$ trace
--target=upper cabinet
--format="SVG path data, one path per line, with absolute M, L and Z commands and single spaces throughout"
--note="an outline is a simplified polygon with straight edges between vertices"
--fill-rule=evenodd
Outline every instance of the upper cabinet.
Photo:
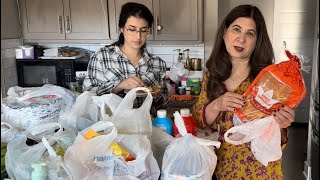
M 132 0 L 108 0 L 109 6 L 110 16 L 110 33 L 112 39 L 117 39 L 119 34 L 118 25 L 118 20 L 121 9 L 121 6 L 127 2 L 136 2 L 141 3 L 147 6 L 150 10 L 154 16 L 154 23 L 149 36 L 148 39 L 154 42 L 167 43 L 173 42 L 176 43 L 202 43 L 203 39 L 203 0 Z
M 21 13 L 23 36 L 24 39 L 33 40 L 57 40 L 61 39 L 74 40 L 81 40 L 85 39 L 89 40 L 110 39 L 109 34 L 108 9 L 106 0 L 20 0 Z
M 202 13 L 203 15 L 202 6 L 202 0 L 153 0 L 154 14 L 154 40 L 174 40 L 191 41 L 195 41 L 200 40 L 202 33 Z
M 194 44 L 203 42 L 203 0 L 19 0 L 21 12 L 23 39 L 28 42 L 81 42 L 110 43 L 117 40 L 119 35 L 118 22 L 122 5 L 128 2 L 137 2 L 146 5 L 150 10 L 154 16 L 154 23 L 151 29 L 150 35 L 148 37 L 148 42 L 158 44 Z

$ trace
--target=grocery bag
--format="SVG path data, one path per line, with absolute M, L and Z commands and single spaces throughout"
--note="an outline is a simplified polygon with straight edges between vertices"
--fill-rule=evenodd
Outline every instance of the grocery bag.
M 47 167 L 50 177 L 59 177 L 68 179 L 69 175 L 67 168 L 63 165 L 62 157 L 50 158 L 47 147 L 50 146 L 59 141 L 59 144 L 66 149 L 72 144 L 74 139 L 75 135 L 69 135 L 73 133 L 63 130 L 57 123 L 53 123 L 60 129 L 56 132 L 48 135 L 41 138 L 42 139 L 46 138 L 47 145 L 44 145 L 43 140 L 39 143 L 30 147 L 26 143 L 27 138 L 26 133 L 19 134 L 7 144 L 7 152 L 5 156 L 6 166 L 6 170 L 9 176 L 13 179 L 31 179 L 31 175 L 32 169 L 31 164 L 35 162 L 44 162 L 48 163 Z M 35 130 L 33 133 L 37 134 Z M 60 162 L 57 165 L 56 162 Z
M 117 130 L 111 122 L 100 121 L 78 133 L 77 137 L 73 145 L 67 149 L 64 155 L 64 160 L 67 167 L 69 169 L 73 179 L 78 179 L 76 180 L 85 179 L 96 179 L 94 180 L 103 179 L 112 179 L 115 164 L 111 149 L 108 148 L 117 135 Z M 87 140 L 83 137 L 85 133 L 90 128 L 97 132 L 102 131 L 106 133 L 89 140 Z
M 5 98 L 3 103 L 1 105 L 1 121 L 6 122 L 20 130 L 27 130 L 32 127 L 36 125 L 54 122 L 58 122 L 60 113 L 72 107 L 76 99 L 76 95 L 72 92 L 62 87 L 57 86 L 49 84 L 46 84 L 39 88 L 29 89 L 31 88 L 26 88 L 26 92 L 22 93 L 22 88 L 17 87 L 13 87 L 9 88 L 8 92 L 9 96 Z
M 225 141 L 231 144 L 238 145 L 246 143 L 251 142 L 251 150 L 256 159 L 260 162 L 265 166 L 267 166 L 269 162 L 275 161 L 280 159 L 282 155 L 281 142 L 281 135 L 280 128 L 277 122 L 275 121 L 274 116 L 268 116 L 268 117 L 260 119 L 245 123 L 241 125 L 233 127 L 227 131 L 224 135 Z
M 104 119 L 110 119 L 110 121 L 114 123 L 120 134 L 139 134 L 146 135 L 151 139 L 152 129 L 152 124 L 150 111 L 153 99 L 151 94 L 148 88 L 142 87 L 131 89 L 121 101 L 120 103 L 108 101 L 104 102 L 102 107 L 99 108 L 104 112 L 102 112 Z M 138 108 L 133 107 L 137 94 L 139 91 L 144 91 L 147 95 L 142 105 Z
M 10 142 L 13 138 L 15 138 L 16 135 L 20 133 L 18 129 L 10 125 L 9 123 L 1 122 L 1 143 L 6 143 Z
M 185 127 L 184 122 L 180 114 L 176 111 L 174 114 L 175 120 L 175 124 L 178 128 L 179 132 L 182 136 L 173 140 L 166 149 L 165 152 L 162 163 L 162 168 L 161 179 L 167 180 L 186 179 L 211 179 L 215 169 L 217 162 L 217 157 L 214 151 L 213 146 L 218 147 L 219 149 L 221 143 L 217 141 L 212 141 L 204 139 L 198 138 L 188 133 Z
M 73 146 L 68 149 L 64 157 L 66 165 L 70 169 L 73 179 L 141 179 L 158 179 L 160 175 L 160 170 L 154 157 L 153 156 L 149 139 L 144 135 L 133 135 L 117 134 L 117 131 L 112 122 L 100 121 L 95 124 L 79 132 L 76 140 Z M 112 142 L 116 142 L 117 143 L 134 155 L 135 159 L 131 161 L 126 162 L 122 156 L 117 156 L 113 154 L 113 150 L 109 147 Z M 84 135 L 91 129 L 99 133 L 100 135 L 88 140 L 84 139 Z
M 86 128 L 94 124 L 99 121 L 101 117 L 99 107 L 93 101 L 93 97 L 97 95 L 93 92 L 85 91 L 77 97 L 75 102 L 71 109 L 68 111 L 62 112 L 58 121 L 64 128 L 70 128 L 76 132 L 81 131 Z

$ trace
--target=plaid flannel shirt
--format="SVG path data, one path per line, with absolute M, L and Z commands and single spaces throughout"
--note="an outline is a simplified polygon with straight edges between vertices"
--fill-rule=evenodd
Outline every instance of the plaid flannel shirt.
M 139 61 L 138 65 L 134 66 L 131 62 L 121 50 L 118 46 L 108 46 L 102 48 L 94 54 L 92 56 L 88 64 L 87 73 L 88 73 L 83 83 L 84 90 L 95 91 L 99 95 L 107 94 L 112 92 L 113 90 L 121 81 L 134 76 L 139 78 L 143 81 L 149 86 L 156 85 L 162 85 L 166 70 L 166 64 L 163 60 L 158 57 L 149 54 L 146 48 L 143 49 L 142 57 Z

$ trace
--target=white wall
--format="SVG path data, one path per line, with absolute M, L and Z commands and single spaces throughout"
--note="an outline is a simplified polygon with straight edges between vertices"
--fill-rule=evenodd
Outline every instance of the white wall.
M 307 57 L 311 61 L 305 64 L 311 66 L 313 57 L 313 48 L 314 44 L 316 7 L 317 0 L 283 0 L 279 1 L 275 1 L 274 20 L 274 32 L 273 45 L 275 53 L 276 58 L 276 62 L 280 62 L 288 59 L 285 54 L 283 50 L 283 41 L 286 41 L 287 49 L 291 51 L 292 53 L 301 54 Z M 296 109 L 296 115 L 295 122 L 306 123 L 308 122 L 309 106 L 310 97 L 311 77 L 311 73 L 307 73 L 303 71 L 302 72 L 307 89 L 307 94 L 305 98 Z
M 181 49 L 181 52 L 186 49 L 190 49 L 189 53 L 189 57 L 192 58 L 199 58 L 204 59 L 204 44 L 196 45 L 148 45 L 147 43 L 147 48 L 149 52 L 161 58 L 165 61 L 166 61 L 167 67 L 172 67 L 173 63 L 177 62 L 178 52 L 173 50 L 177 49 Z M 77 47 L 87 49 L 92 51 L 96 51 L 100 48 L 106 45 L 107 44 L 75 44 L 69 43 L 71 44 L 38 44 L 46 48 L 52 48 L 66 46 L 73 47 Z M 185 53 L 183 59 L 185 59 L 186 54 Z M 203 63 L 205 61 L 202 61 L 202 65 Z

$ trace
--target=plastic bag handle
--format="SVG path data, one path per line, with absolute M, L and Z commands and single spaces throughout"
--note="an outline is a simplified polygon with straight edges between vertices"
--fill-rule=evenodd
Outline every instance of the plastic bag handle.
M 97 132 L 103 131 L 111 127 L 112 127 L 112 131 L 107 135 L 109 136 L 113 139 L 115 139 L 116 138 L 118 133 L 117 134 L 117 130 L 112 122 L 106 121 L 98 121 L 98 122 L 87 128 L 81 131 L 80 134 L 83 135 L 90 129 L 92 129 Z
M 196 137 L 195 140 L 196 138 L 197 143 L 203 146 L 214 146 L 218 148 L 220 148 L 221 142 L 217 141 L 213 141 L 206 139 L 204 139 Z
M 56 157 L 57 155 L 56 153 L 48 141 L 45 137 L 42 137 L 42 142 L 43 144 L 46 148 L 48 150 L 48 154 L 51 156 Z M 66 166 L 63 161 L 60 161 L 60 163 L 61 167 L 65 170 L 70 179 L 72 179 L 71 173 L 69 169 Z
M 32 135 L 35 136 L 39 134 L 47 131 L 56 129 L 58 126 L 59 130 L 55 133 L 60 133 L 62 132 L 62 128 L 61 125 L 55 122 L 56 123 L 49 123 L 38 125 L 33 127 L 26 131 L 28 132 Z
M 174 122 L 177 128 L 179 133 L 183 136 L 184 136 L 188 133 L 187 132 L 184 121 L 182 117 L 178 111 L 175 111 L 174 115 L 173 113 L 174 117 Z
M 152 96 L 148 88 L 142 87 L 139 87 L 132 89 L 128 92 L 119 105 L 115 113 L 116 115 L 117 111 L 121 111 L 123 109 L 132 109 L 133 107 L 134 99 L 135 101 L 137 91 L 142 90 L 147 92 L 147 96 L 143 103 L 139 108 L 140 109 L 145 108 L 149 108 L 151 107 L 152 103 Z M 148 107 L 149 105 L 150 107 Z

